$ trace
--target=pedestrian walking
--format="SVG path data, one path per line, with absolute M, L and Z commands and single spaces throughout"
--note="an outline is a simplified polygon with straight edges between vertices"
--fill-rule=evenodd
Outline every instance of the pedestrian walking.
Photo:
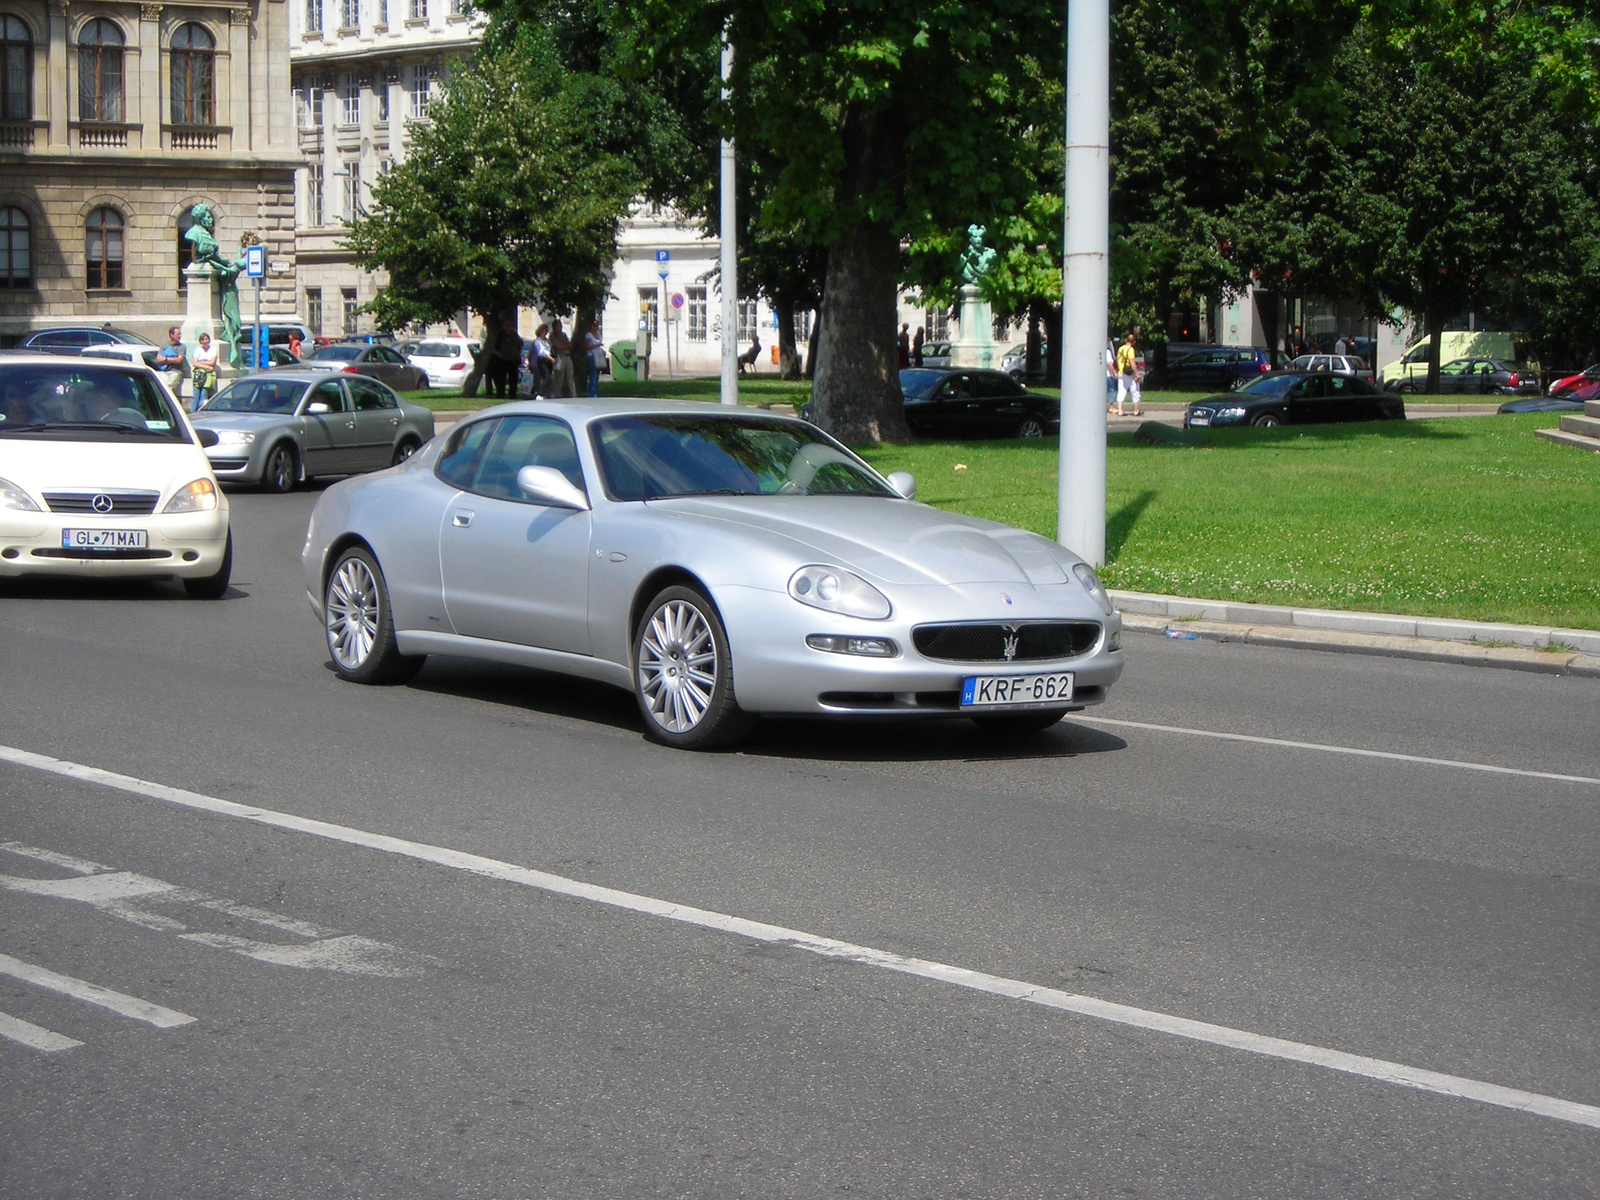
M 198 411 L 216 391 L 218 382 L 218 351 L 208 332 L 202 332 L 199 336 L 191 371 L 193 390 L 191 411 Z
M 923 350 L 925 339 L 925 327 L 919 326 L 915 332 L 912 342 L 911 352 L 912 364 L 919 369 L 924 365 Z
M 515 330 L 514 319 L 508 316 L 502 320 L 500 329 L 495 337 L 491 348 L 490 361 L 486 372 L 489 395 L 494 398 L 515 399 L 517 387 L 517 376 L 523 352 L 522 340 Z
M 554 360 L 554 394 L 559 397 L 576 397 L 576 389 L 572 358 L 572 341 L 565 331 L 561 319 L 557 318 L 553 321 L 550 336 L 550 344 Z
M 181 400 L 183 380 L 188 368 L 187 353 L 181 339 L 181 326 L 172 326 L 168 332 L 169 342 L 159 350 L 156 356 L 156 367 L 161 373 L 172 395 Z
M 1130 395 L 1133 407 L 1132 416 L 1142 416 L 1142 410 L 1135 335 L 1130 332 L 1116 354 L 1117 383 L 1116 415 L 1125 415 L 1125 401 Z
M 1106 380 L 1106 401 L 1108 414 L 1114 411 L 1114 401 L 1118 389 L 1117 380 L 1116 351 L 1113 340 L 1108 337 L 1104 354 L 1104 361 Z
M 555 365 L 555 359 L 549 340 L 550 328 L 548 324 L 542 323 L 537 326 L 529 356 L 529 368 L 533 375 L 532 394 L 536 399 L 548 395 Z
M 897 340 L 898 369 L 903 370 L 908 368 L 911 364 L 911 341 L 909 323 L 903 323 L 900 328 Z
M 596 319 L 590 325 L 584 336 L 584 346 L 588 371 L 588 384 L 587 393 L 592 398 L 599 397 L 599 380 L 604 352 L 599 323 Z
M 289 352 L 294 358 L 299 359 L 302 357 L 302 353 L 303 339 L 298 329 L 291 329 L 288 339 L 287 348 Z

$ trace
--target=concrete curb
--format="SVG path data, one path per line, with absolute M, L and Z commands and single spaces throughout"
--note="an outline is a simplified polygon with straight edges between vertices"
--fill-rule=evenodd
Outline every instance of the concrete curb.
M 1111 593 L 1128 630 L 1251 644 L 1368 654 L 1600 678 L 1600 631 L 1555 628 L 1331 610 L 1304 609 L 1116 591 Z

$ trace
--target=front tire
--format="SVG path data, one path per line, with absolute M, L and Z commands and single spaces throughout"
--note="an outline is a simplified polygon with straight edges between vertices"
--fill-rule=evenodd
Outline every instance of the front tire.
M 224 555 L 218 570 L 210 576 L 182 579 L 185 592 L 190 598 L 212 600 L 221 598 L 226 592 L 230 583 L 233 552 L 233 544 L 230 530 L 226 542 Z
M 402 656 L 397 647 L 389 595 L 383 573 L 373 556 L 362 547 L 353 547 L 340 554 L 328 576 L 323 599 L 325 638 L 337 675 L 349 681 L 373 685 L 401 683 L 415 675 L 425 661 L 424 656 Z
M 1060 722 L 1069 710 L 1064 708 L 1040 711 L 975 717 L 971 718 L 978 727 L 993 736 L 1012 738 L 1031 736 Z
M 279 442 L 271 448 L 266 459 L 261 480 L 261 489 L 268 493 L 283 494 L 292 490 L 298 480 L 298 464 L 294 449 L 286 442 Z
M 1022 418 L 1017 427 L 1015 437 L 1023 439 L 1041 438 L 1045 436 L 1045 430 L 1044 423 L 1037 417 L 1030 416 Z
M 693 587 L 673 586 L 659 593 L 650 603 L 635 634 L 633 653 L 636 696 L 649 738 L 665 745 L 686 750 L 710 749 L 743 740 L 754 728 L 755 718 L 739 709 L 734 696 L 732 661 L 726 634 L 717 610 L 708 597 Z
M 1271 413 L 1267 413 L 1259 416 L 1252 422 L 1253 426 L 1266 428 L 1277 427 L 1281 425 L 1281 419 L 1277 414 Z

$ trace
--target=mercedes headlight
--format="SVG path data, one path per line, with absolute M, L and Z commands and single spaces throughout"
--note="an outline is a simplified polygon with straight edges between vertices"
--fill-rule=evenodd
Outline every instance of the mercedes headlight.
M 176 513 L 205 511 L 217 508 L 216 485 L 209 478 L 201 478 L 193 481 L 177 492 L 162 511 L 169 514 Z
M 42 511 L 39 506 L 23 489 L 6 479 L 0 477 L 0 508 L 27 511 Z
M 1115 611 L 1111 599 L 1092 568 L 1087 563 L 1079 562 L 1072 569 L 1074 575 L 1104 613 L 1109 616 Z
M 834 567 L 810 564 L 797 570 L 788 582 L 788 594 L 801 603 L 826 611 L 868 619 L 886 619 L 892 611 L 891 603 L 880 591 L 853 573 Z

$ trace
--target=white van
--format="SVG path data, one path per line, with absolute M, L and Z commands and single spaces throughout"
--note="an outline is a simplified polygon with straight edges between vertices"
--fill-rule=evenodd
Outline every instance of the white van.
M 1541 366 L 1534 358 L 1531 340 L 1526 333 L 1486 331 L 1446 331 L 1441 334 L 1440 365 L 1462 358 L 1480 358 L 1497 359 L 1524 365 L 1537 372 Z M 1406 349 L 1401 358 L 1384 366 L 1381 375 L 1382 387 L 1391 388 L 1406 380 L 1419 381 L 1426 379 L 1428 352 L 1432 337 L 1425 337 Z

